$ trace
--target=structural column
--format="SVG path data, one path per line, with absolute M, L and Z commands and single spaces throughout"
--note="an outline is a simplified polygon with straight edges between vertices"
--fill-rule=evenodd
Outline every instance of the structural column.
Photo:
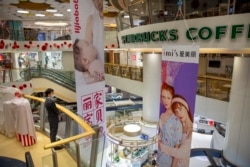
M 143 54 L 143 121 L 150 123 L 158 123 L 159 119 L 159 114 L 160 98 L 161 70 L 161 54 L 157 54 L 151 53 L 153 54 Z
M 230 99 L 228 110 L 228 117 L 226 125 L 226 133 L 223 150 L 223 156 L 225 160 L 236 166 L 245 167 L 249 166 L 250 162 L 250 157 L 249 159 L 250 151 L 250 145 L 249 141 L 250 137 L 250 129 L 249 131 L 250 125 L 250 58 L 244 57 L 236 57 L 234 61 L 234 68 L 231 88 Z

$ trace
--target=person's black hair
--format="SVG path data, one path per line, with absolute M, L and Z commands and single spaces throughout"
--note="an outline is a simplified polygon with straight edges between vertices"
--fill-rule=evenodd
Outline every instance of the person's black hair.
M 47 98 L 49 94 L 55 91 L 51 88 L 49 88 L 45 91 L 45 95 Z

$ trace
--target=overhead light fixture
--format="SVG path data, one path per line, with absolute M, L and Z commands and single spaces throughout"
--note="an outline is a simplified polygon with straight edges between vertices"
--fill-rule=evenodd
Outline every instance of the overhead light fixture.
M 124 15 L 124 18 L 130 18 L 130 16 L 128 15 Z
M 69 24 L 65 22 L 36 22 L 33 24 L 43 26 L 66 26 Z
M 67 9 L 67 12 L 71 12 L 71 9 Z
M 23 10 L 17 10 L 17 13 L 21 13 L 25 14 L 29 13 L 29 11 Z
M 61 17 L 63 16 L 63 14 L 55 13 L 54 16 Z
M 53 13 L 57 12 L 57 10 L 55 9 L 48 9 L 45 11 Z
M 45 15 L 46 14 L 41 14 L 37 13 L 36 15 L 35 13 L 35 16 L 40 17 L 44 17 Z

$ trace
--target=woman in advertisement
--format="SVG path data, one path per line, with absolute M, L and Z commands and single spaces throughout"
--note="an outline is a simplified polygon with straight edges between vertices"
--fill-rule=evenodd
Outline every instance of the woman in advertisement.
M 189 165 L 190 151 L 192 135 L 193 119 L 190 111 L 189 106 L 186 100 L 183 96 L 179 95 L 175 95 L 172 101 L 172 108 L 174 113 L 182 123 L 182 131 L 183 129 L 182 135 L 182 139 L 179 147 L 173 147 L 169 145 L 164 144 L 161 140 L 159 143 L 159 148 L 161 151 L 169 156 L 173 156 L 173 157 L 177 158 L 177 162 L 176 167 L 188 167 Z
M 173 87 L 165 83 L 163 83 L 161 89 L 161 99 L 163 106 L 164 104 L 165 111 L 160 115 L 159 128 L 159 135 L 158 140 L 159 144 L 167 145 L 170 147 L 175 148 L 173 147 L 178 147 L 181 141 L 182 137 L 182 127 L 181 123 L 174 113 L 172 109 L 172 100 L 174 96 L 175 92 Z M 169 167 L 174 166 L 174 165 L 177 161 L 178 160 L 172 158 L 172 156 L 164 153 L 163 150 L 159 149 L 158 152 L 157 163 L 159 167 Z

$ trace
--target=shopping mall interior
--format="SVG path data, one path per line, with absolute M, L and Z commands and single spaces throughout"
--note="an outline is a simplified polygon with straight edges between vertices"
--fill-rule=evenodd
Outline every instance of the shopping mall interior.
M 189 162 L 189 167 L 205 167 L 209 166 L 220 167 L 248 167 L 250 163 L 249 157 L 250 147 L 247 140 L 250 136 L 249 127 L 250 114 L 249 110 L 250 90 L 250 2 L 246 0 L 139 0 L 100 0 L 103 4 L 103 53 L 105 78 L 104 82 L 105 102 L 105 133 L 101 127 L 88 124 L 79 113 L 79 103 L 77 95 L 76 71 L 73 56 L 73 23 L 72 19 L 73 0 L 0 0 L 0 7 L 0 149 L 0 167 L 14 166 L 19 167 L 126 167 L 162 167 L 157 165 L 159 114 L 152 112 L 155 108 L 159 108 L 159 103 L 157 91 L 158 87 L 153 87 L 158 82 L 163 46 L 168 45 L 199 45 L 199 53 L 197 73 L 195 102 L 193 114 L 192 140 Z M 55 101 L 60 112 L 57 139 L 54 143 L 50 143 L 50 135 L 48 115 L 44 108 L 45 96 L 45 91 L 49 86 L 55 90 Z M 8 106 L 17 96 L 17 92 L 21 93 L 26 105 L 15 108 Z M 23 124 L 27 124 L 30 134 L 24 135 L 20 133 Z M 55 150 L 60 145 L 63 149 Z

